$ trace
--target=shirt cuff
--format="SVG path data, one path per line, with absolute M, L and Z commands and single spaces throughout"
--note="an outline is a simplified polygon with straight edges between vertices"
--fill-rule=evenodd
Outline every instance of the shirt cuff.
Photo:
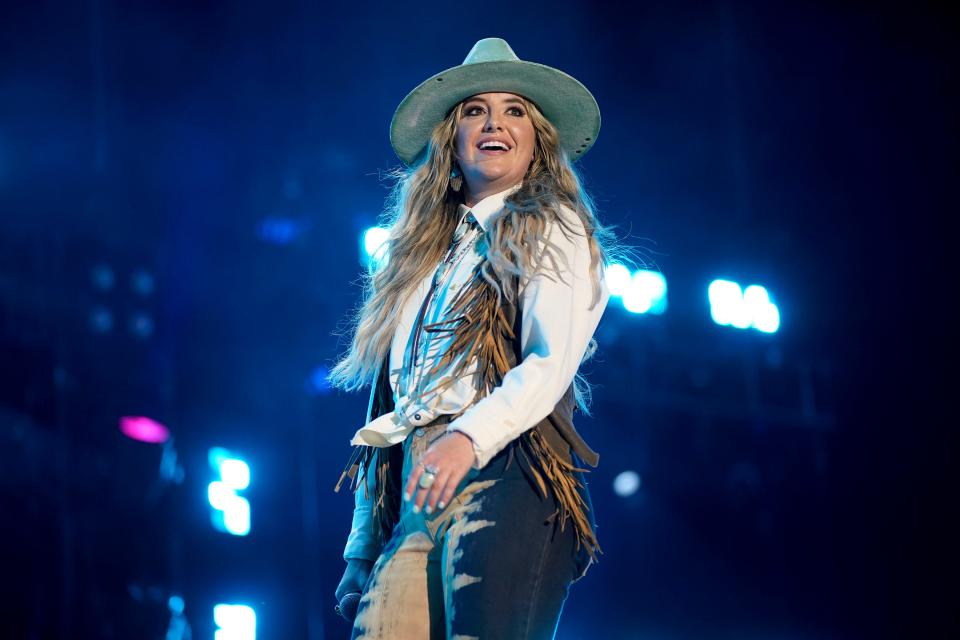
M 472 468 L 479 470 L 483 468 L 496 454 L 500 450 L 489 445 L 485 446 L 476 433 L 477 432 L 483 433 L 483 430 L 476 430 L 466 427 L 457 426 L 455 427 L 448 427 L 447 431 L 452 432 L 456 431 L 462 433 L 470 438 L 473 448 L 475 456 L 475 460 Z
M 344 560 L 358 559 L 367 560 L 373 562 L 379 557 L 383 546 L 376 535 L 373 525 L 373 504 L 375 487 L 373 482 L 367 482 L 366 475 L 363 471 L 357 470 L 361 474 L 360 486 L 356 487 L 354 494 L 354 508 L 350 532 L 343 553 Z

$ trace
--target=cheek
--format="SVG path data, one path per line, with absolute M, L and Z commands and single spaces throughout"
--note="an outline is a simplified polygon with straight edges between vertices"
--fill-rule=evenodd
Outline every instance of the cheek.
M 517 132 L 515 134 L 515 138 L 521 145 L 525 156 L 532 158 L 535 146 L 535 133 L 531 123 L 526 123 L 526 126 L 519 127 Z
M 471 141 L 475 139 L 475 133 L 467 122 L 461 122 L 458 126 L 455 142 L 457 158 L 470 158 L 473 147 Z

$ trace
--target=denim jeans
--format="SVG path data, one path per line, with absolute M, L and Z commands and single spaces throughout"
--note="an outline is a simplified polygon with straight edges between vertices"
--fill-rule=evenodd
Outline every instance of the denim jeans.
M 513 455 L 514 442 L 492 459 L 482 470 L 471 469 L 460 485 L 455 496 L 445 508 L 430 515 L 412 512 L 413 503 L 403 503 L 399 522 L 373 568 L 363 594 L 353 629 L 352 639 L 403 640 L 451 639 L 514 640 L 553 638 L 570 584 L 584 574 L 590 562 L 584 548 L 577 549 L 572 523 L 568 521 L 561 531 L 557 524 L 546 520 L 557 510 L 552 494 L 542 499 L 522 468 L 522 456 Z M 417 430 L 404 441 L 403 480 L 432 442 L 445 434 L 446 420 L 439 420 Z

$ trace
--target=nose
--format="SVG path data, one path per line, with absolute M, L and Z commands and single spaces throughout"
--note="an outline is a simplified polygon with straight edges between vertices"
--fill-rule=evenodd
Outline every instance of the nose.
M 498 118 L 492 110 L 489 113 L 489 114 L 484 127 L 484 131 L 489 131 L 500 130 L 501 128 L 498 121 Z

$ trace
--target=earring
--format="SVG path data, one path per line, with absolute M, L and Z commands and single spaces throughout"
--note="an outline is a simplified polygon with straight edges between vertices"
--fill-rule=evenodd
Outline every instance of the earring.
M 452 190 L 456 192 L 459 192 L 462 186 L 462 175 L 458 166 L 454 165 L 450 175 L 449 181 L 449 185 Z

